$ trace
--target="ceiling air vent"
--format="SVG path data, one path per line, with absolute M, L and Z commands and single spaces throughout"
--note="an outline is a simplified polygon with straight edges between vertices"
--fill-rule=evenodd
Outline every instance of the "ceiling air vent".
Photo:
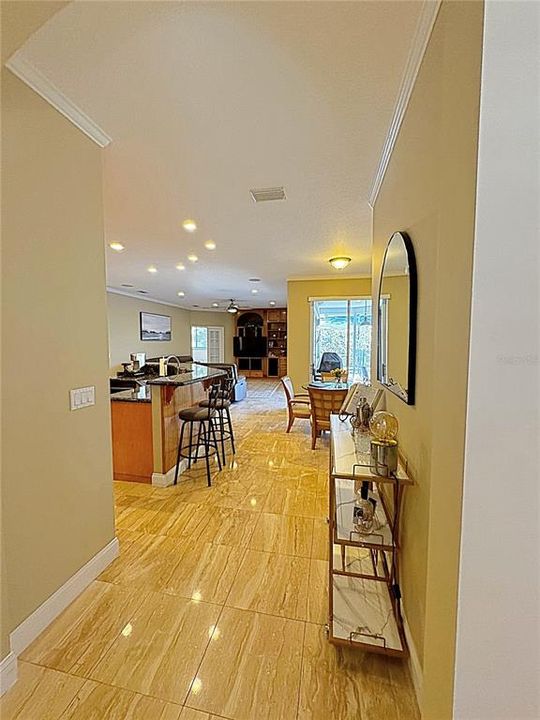
M 286 200 L 286 196 L 285 191 L 283 187 L 273 187 L 271 188 L 251 189 L 250 194 L 252 198 L 256 203 L 261 202 L 281 200 Z

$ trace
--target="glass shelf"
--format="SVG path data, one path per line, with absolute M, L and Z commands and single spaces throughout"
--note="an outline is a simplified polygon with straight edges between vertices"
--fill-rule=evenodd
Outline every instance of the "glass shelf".
M 392 549 L 395 545 L 390 525 L 380 495 L 376 489 L 369 490 L 369 496 L 376 501 L 374 526 L 371 533 L 360 533 L 355 527 L 353 520 L 353 509 L 362 481 L 340 478 L 335 478 L 334 483 L 334 490 L 336 514 L 336 521 L 334 531 L 334 542 L 338 543 L 353 544 L 381 549 Z

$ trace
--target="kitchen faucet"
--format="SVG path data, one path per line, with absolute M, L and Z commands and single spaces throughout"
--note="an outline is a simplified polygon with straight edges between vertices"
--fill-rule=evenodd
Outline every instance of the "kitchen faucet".
M 176 355 L 170 355 L 166 357 L 165 360 L 166 365 L 168 365 L 170 360 L 172 359 L 175 360 L 178 367 L 179 374 L 180 373 L 180 369 L 181 363 L 179 359 Z

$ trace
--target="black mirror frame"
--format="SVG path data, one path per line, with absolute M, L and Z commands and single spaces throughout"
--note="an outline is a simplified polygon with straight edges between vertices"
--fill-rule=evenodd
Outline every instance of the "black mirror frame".
M 402 231 L 395 231 L 390 237 L 385 250 L 380 271 L 377 304 L 378 321 L 377 336 L 377 379 L 380 385 L 394 394 L 409 405 L 415 405 L 416 375 L 416 350 L 417 328 L 417 299 L 418 287 L 417 268 L 414 248 L 409 235 Z M 409 271 L 409 320 L 407 398 L 405 399 L 389 385 L 381 381 L 380 349 L 381 345 L 381 315 L 380 304 L 384 270 L 388 249 L 393 239 L 398 233 L 401 237 L 406 248 Z

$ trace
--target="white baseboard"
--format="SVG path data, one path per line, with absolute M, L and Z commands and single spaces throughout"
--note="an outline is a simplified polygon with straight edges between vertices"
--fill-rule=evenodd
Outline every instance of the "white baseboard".
M 415 692 L 418 705 L 420 709 L 422 708 L 423 688 L 423 673 L 422 668 L 415 645 L 406 616 L 402 612 L 403 623 L 405 635 L 409 651 L 409 659 L 408 663 Z
M 6 656 L 0 663 L 0 695 L 4 694 L 10 688 L 14 685 L 17 679 L 17 657 L 13 652 L 9 652 Z
M 119 554 L 119 543 L 116 536 L 71 577 L 14 630 L 10 635 L 10 644 L 12 653 L 16 657 L 75 599 Z
M 167 487 L 174 484 L 174 480 L 176 464 L 165 473 L 152 473 L 152 485 L 158 487 Z M 187 459 L 183 459 L 180 463 L 179 470 L 179 475 L 183 473 L 187 468 L 188 463 Z

